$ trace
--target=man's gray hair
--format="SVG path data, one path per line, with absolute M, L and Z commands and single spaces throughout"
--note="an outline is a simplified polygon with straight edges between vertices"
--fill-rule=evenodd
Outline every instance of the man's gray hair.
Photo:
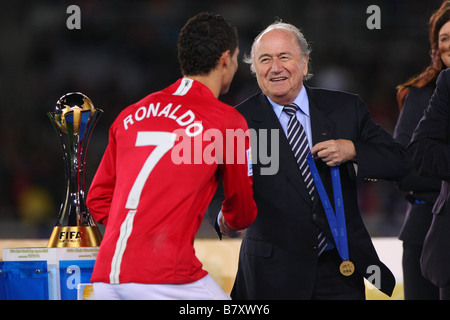
M 296 37 L 298 41 L 300 52 L 302 56 L 304 64 L 306 61 L 306 57 L 310 55 L 311 49 L 302 32 L 298 28 L 291 24 L 283 23 L 280 19 L 271 24 L 258 35 L 255 39 L 252 45 L 250 55 L 245 55 L 243 62 L 250 65 L 251 72 L 256 75 L 256 71 L 254 65 L 255 59 L 254 54 L 255 45 L 260 38 L 266 33 L 275 29 L 282 29 L 293 33 Z M 312 78 L 312 74 L 308 72 L 304 79 L 305 80 Z

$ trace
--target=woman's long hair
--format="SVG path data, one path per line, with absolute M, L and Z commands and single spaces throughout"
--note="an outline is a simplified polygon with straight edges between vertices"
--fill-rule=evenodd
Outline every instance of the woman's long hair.
M 434 85 L 439 74 L 445 67 L 440 57 L 441 54 L 439 50 L 439 32 L 443 25 L 450 20 L 450 0 L 446 0 L 441 5 L 439 9 L 430 17 L 429 24 L 429 39 L 431 47 L 430 53 L 431 59 L 430 65 L 420 74 L 411 78 L 403 84 L 397 86 L 397 100 L 400 110 L 402 107 L 410 86 L 414 87 L 421 88 L 430 84 Z

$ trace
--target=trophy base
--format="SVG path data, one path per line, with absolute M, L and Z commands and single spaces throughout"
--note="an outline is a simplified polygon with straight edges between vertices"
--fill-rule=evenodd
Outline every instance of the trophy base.
M 89 226 L 85 227 L 73 226 L 69 226 L 67 227 L 54 227 L 53 231 L 50 237 L 47 247 L 50 248 L 67 248 L 90 247 L 96 247 L 100 246 L 102 236 L 97 226 Z

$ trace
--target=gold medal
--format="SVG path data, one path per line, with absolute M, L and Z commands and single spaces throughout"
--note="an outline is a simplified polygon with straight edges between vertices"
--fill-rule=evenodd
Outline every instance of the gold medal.
M 340 266 L 340 271 L 342 275 L 346 276 L 350 276 L 354 273 L 355 269 L 355 267 L 353 263 L 351 261 L 347 260 L 348 261 L 343 261 Z

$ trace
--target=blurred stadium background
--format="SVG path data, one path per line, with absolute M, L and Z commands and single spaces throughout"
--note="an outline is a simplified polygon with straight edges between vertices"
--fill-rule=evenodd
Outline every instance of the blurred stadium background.
M 60 144 L 46 113 L 53 109 L 58 98 L 69 92 L 80 91 L 90 97 L 96 107 L 105 110 L 91 139 L 87 154 L 86 182 L 89 186 L 107 143 L 108 127 L 121 110 L 149 93 L 164 88 L 180 76 L 177 60 L 176 44 L 179 31 L 189 17 L 201 11 L 212 11 L 222 14 L 238 27 L 241 56 L 249 51 L 254 37 L 266 26 L 278 18 L 300 27 L 313 48 L 311 58 L 314 77 L 306 84 L 344 90 L 360 94 L 367 104 L 375 120 L 392 134 L 398 115 L 395 93 L 395 86 L 422 70 L 429 62 L 429 46 L 427 28 L 428 18 L 442 1 L 396 0 L 355 1 L 345 0 L 261 0 L 251 1 L 233 0 L 187 1 L 183 0 L 109 1 L 104 0 L 62 1 L 47 0 L 31 1 L 3 1 L 1 5 L 0 56 L 0 239 L 27 239 L 48 238 L 55 222 L 64 191 L 64 172 Z M 402 225 L 405 205 L 403 195 L 392 182 L 379 181 L 361 186 L 360 198 L 363 217 L 372 237 L 396 237 Z M 229 93 L 221 99 L 233 105 L 259 90 L 247 65 L 241 64 Z M 373 3 L 381 8 L 381 30 L 370 30 L 366 27 L 367 7 Z M 81 30 L 70 30 L 66 27 L 67 7 L 74 4 L 81 8 Z M 203 225 L 198 236 L 205 238 L 214 236 L 213 228 Z

